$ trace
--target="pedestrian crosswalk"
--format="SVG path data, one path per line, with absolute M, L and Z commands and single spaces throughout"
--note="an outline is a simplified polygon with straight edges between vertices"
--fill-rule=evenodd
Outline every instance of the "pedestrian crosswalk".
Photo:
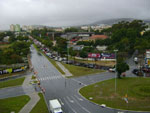
M 64 78 L 61 76 L 48 76 L 46 77 L 42 77 L 38 79 L 41 81 L 48 80 L 52 80 Z

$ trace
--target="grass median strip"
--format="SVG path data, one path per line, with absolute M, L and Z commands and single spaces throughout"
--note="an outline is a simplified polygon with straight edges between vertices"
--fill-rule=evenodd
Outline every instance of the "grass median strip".
M 14 80 L 2 81 L 0 83 L 0 88 L 10 87 L 15 86 L 22 85 L 23 81 L 24 81 L 25 77 L 21 77 L 23 78 L 12 79 Z
M 30 97 L 26 95 L 22 96 L 15 97 L 4 99 L 0 99 L 0 112 L 3 113 L 11 113 L 13 111 L 15 113 L 17 113 L 24 107 L 25 103 L 26 105 L 28 101 L 29 103 Z
M 49 113 L 49 111 L 48 110 L 43 96 L 42 93 L 37 94 L 40 96 L 40 100 L 39 101 L 35 106 L 30 113 Z
M 122 109 L 140 111 L 150 111 L 150 78 L 125 78 L 121 79 L 117 79 L 117 89 L 115 94 L 115 80 L 113 79 L 101 82 L 91 85 L 85 87 L 80 90 L 80 92 L 83 96 L 92 101 L 98 104 L 105 104 L 110 107 Z M 126 97 L 128 101 L 128 103 L 127 103 L 124 98 Z
M 104 72 L 103 70 L 93 69 L 83 67 L 71 65 L 63 63 L 61 63 L 65 66 L 63 67 L 66 67 L 73 75 L 74 76 L 78 77 L 76 76 L 82 76 L 92 74 Z

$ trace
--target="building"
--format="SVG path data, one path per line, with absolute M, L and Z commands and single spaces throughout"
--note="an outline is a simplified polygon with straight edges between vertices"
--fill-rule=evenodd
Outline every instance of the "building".
M 81 26 L 81 29 L 84 30 L 88 30 L 89 28 L 89 26 Z
M 103 40 L 108 38 L 108 36 L 106 35 L 92 35 L 92 36 L 81 41 L 94 41 L 95 42 L 97 40 Z
M 149 31 L 150 29 L 150 23 L 146 23 L 147 27 L 148 26 L 145 30 L 145 31 Z
M 70 48 L 72 47 L 74 51 L 75 50 L 79 51 L 82 50 L 84 47 L 84 45 L 70 45 L 69 49 Z
M 57 32 L 63 32 L 65 30 L 61 28 L 54 28 L 53 30 Z
M 69 32 L 71 33 L 67 33 L 60 36 L 63 38 L 69 40 L 79 38 L 77 39 L 82 39 L 84 37 L 88 37 L 88 38 L 92 36 L 94 33 L 92 32 Z
M 96 46 L 96 49 L 100 51 L 105 51 L 107 48 L 107 46 Z
M 11 37 L 7 36 L 3 38 L 3 42 L 9 42 L 9 38 Z
M 15 26 L 15 32 L 20 32 L 21 30 L 20 26 L 21 25 L 17 24 Z
M 25 25 L 23 25 L 22 28 L 23 31 L 27 31 L 28 29 L 29 28 Z
M 10 31 L 14 32 L 15 30 L 15 25 L 11 24 L 10 27 Z

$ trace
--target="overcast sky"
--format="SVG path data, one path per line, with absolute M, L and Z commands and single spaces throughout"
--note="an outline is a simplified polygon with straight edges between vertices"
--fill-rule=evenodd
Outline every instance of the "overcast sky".
M 39 25 L 58 26 L 64 26 L 77 25 L 90 23 L 101 20 L 113 18 L 133 18 L 150 19 L 150 0 L 0 0 L 0 29 L 6 28 L 7 27 L 8 29 L 8 25 L 12 24 L 31 25 Z

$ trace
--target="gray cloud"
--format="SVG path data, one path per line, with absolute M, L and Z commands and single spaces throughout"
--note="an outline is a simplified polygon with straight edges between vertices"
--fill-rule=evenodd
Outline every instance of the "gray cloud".
M 91 23 L 95 21 L 100 20 L 114 18 L 138 18 L 145 19 L 150 18 L 149 11 L 150 13 L 150 0 L 0 0 L 0 30 L 2 26 L 6 26 L 10 24 L 19 24 L 24 25 L 22 24 L 31 25 L 36 24 L 54 26 L 62 26 L 75 25 Z

